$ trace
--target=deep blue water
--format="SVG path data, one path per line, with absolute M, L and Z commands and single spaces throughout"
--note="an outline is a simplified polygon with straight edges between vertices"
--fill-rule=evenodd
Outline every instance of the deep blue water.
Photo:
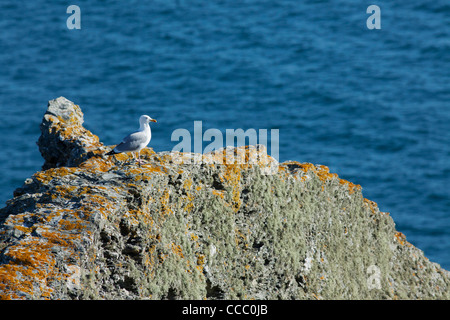
M 377 202 L 382 211 L 390 212 L 399 230 L 430 259 L 450 270 L 450 4 L 448 0 L 372 1 L 290 1 L 286 0 L 204 1 L 171 0 L 144 1 L 2 1 L 0 5 L 0 194 L 1 206 L 26 179 L 39 169 L 43 162 L 35 143 L 40 135 L 39 126 L 49 100 L 63 96 L 80 105 L 85 115 L 85 125 L 106 144 L 113 145 L 137 125 L 139 115 L 148 114 L 159 121 L 153 128 L 152 146 L 156 151 L 171 150 L 177 142 L 171 142 L 171 133 L 178 128 L 193 130 L 193 121 L 203 121 L 203 129 L 279 129 L 279 161 L 294 160 L 326 165 L 341 177 L 363 186 L 363 196 Z M 81 31 L 66 28 L 67 8 L 72 3 L 81 8 Z M 375 4 L 381 8 L 381 30 L 367 30 L 367 6 Z

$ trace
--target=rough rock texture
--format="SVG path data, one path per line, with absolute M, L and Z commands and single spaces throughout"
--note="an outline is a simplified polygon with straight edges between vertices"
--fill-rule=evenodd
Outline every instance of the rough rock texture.
M 148 163 L 139 167 L 133 162 L 130 155 L 103 156 L 111 148 L 102 145 L 94 134 L 82 127 L 83 115 L 79 107 L 62 97 L 50 102 L 41 126 L 42 133 L 38 145 L 45 161 L 42 171 L 36 173 L 14 192 L 14 196 L 0 212 L 0 298 L 8 299 L 294 299 L 450 299 L 449 272 L 424 257 L 423 252 L 407 242 L 404 235 L 397 231 L 390 215 L 379 211 L 375 203 L 363 197 L 360 186 L 341 179 L 323 166 L 291 161 L 279 164 L 267 154 L 264 147 L 229 148 L 205 155 L 164 152 L 155 154 L 149 147 L 141 155 Z M 244 163 L 232 164 L 224 160 L 227 152 L 238 155 L 242 150 Z M 203 159 L 202 163 L 188 163 L 194 159 Z
M 77 166 L 90 157 L 104 145 L 99 142 L 99 138 L 83 127 L 83 114 L 79 106 L 75 105 L 64 97 L 60 98 L 50 101 L 42 122 L 40 128 L 42 133 L 37 143 L 40 151 L 45 161 L 43 168 L 45 170 L 50 168 L 66 166 Z

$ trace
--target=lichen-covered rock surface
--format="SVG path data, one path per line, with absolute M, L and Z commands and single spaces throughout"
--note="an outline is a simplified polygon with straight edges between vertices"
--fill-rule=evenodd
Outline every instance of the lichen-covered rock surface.
M 45 162 L 42 169 L 29 178 L 0 211 L 0 298 L 9 299 L 450 299 L 449 272 L 431 262 L 399 232 L 389 214 L 380 212 L 375 202 L 363 198 L 361 187 L 339 178 L 324 166 L 292 161 L 278 164 L 262 146 L 231 148 L 204 155 L 169 152 L 154 153 L 149 147 L 140 154 L 147 164 L 138 167 L 130 155 L 103 156 L 111 148 L 103 145 L 96 136 L 83 127 L 83 114 L 78 106 L 63 97 L 50 101 L 42 123 L 38 144 Z M 244 151 L 241 162 L 229 163 L 228 153 L 237 155 Z

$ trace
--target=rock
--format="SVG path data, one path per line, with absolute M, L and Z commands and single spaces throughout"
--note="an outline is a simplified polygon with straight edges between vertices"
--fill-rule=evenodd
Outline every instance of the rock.
M 66 166 L 76 166 L 85 161 L 88 157 L 93 155 L 92 151 L 102 149 L 103 144 L 99 142 L 98 137 L 93 134 L 82 126 L 83 122 L 83 114 L 79 106 L 63 97 L 49 101 L 48 107 L 40 127 L 41 131 L 41 135 L 37 143 L 40 151 L 45 161 L 43 168 L 45 170 L 50 168 Z
M 0 298 L 5 299 L 371 299 L 450 299 L 449 272 L 424 257 L 423 252 L 406 241 L 405 236 L 396 230 L 392 218 L 378 209 L 377 204 L 363 197 L 361 187 L 338 177 L 324 166 L 292 161 L 281 163 L 270 157 L 263 146 L 250 146 L 224 149 L 204 155 L 174 152 L 153 152 L 149 147 L 140 154 L 148 163 L 137 167 L 129 155 L 103 156 L 109 149 L 82 126 L 83 116 L 80 108 L 63 97 L 50 102 L 41 126 L 42 133 L 38 144 L 45 162 L 42 171 L 37 172 L 15 191 L 14 196 L 0 212 Z M 241 157 L 245 161 L 230 163 L 228 154 Z

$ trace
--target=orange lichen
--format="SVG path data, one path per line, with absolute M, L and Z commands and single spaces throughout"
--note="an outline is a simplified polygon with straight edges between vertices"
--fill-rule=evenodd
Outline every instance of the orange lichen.
M 324 181 L 330 180 L 336 178 L 338 178 L 338 175 L 335 173 L 330 173 L 328 167 L 322 165 L 318 165 L 317 167 L 316 165 L 316 169 L 314 172 L 316 173 L 320 180 L 326 182 Z
M 372 214 L 374 214 L 378 211 L 379 211 L 377 203 L 366 198 L 363 199 L 363 200 L 366 205 L 367 205 L 370 210 L 371 210 Z
M 184 258 L 183 252 L 181 246 L 179 245 L 175 245 L 173 242 L 171 245 L 172 252 L 174 253 L 181 258 Z
M 348 189 L 350 194 L 352 194 L 357 191 L 361 191 L 361 186 L 348 181 L 343 179 L 339 179 L 339 183 L 343 185 L 347 185 Z
M 41 183 L 44 184 L 48 184 L 51 180 L 55 178 L 59 178 L 73 173 L 77 170 L 76 168 L 66 167 L 62 167 L 58 168 L 52 168 L 44 171 L 40 171 L 34 174 L 33 177 Z
M 396 232 L 394 236 L 395 238 L 402 246 L 406 244 L 406 237 L 403 233 L 399 232 Z
M 381 212 L 378 207 L 377 203 L 368 199 L 364 198 L 363 200 L 365 205 L 369 208 L 372 213 L 373 214 L 380 213 L 382 215 L 389 215 L 389 212 Z
M 52 290 L 50 286 L 52 281 L 66 281 L 70 276 L 69 272 L 64 271 L 57 267 L 56 258 L 53 248 L 57 247 L 67 252 L 72 259 L 77 257 L 76 251 L 77 243 L 84 237 L 91 235 L 88 219 L 93 211 L 100 212 L 105 215 L 113 209 L 98 192 L 102 187 L 78 187 L 62 185 L 53 187 L 48 193 L 56 198 L 69 198 L 70 194 L 75 192 L 81 199 L 76 210 L 65 208 L 55 208 L 53 204 L 39 204 L 39 213 L 31 214 L 19 214 L 8 218 L 7 224 L 17 224 L 13 226 L 27 235 L 18 242 L 5 248 L 4 256 L 9 259 L 8 263 L 0 266 L 0 299 L 51 298 Z M 50 171 L 60 171 L 63 175 L 71 172 L 72 168 L 57 168 Z M 59 227 L 55 229 L 46 224 L 51 221 L 57 221 Z M 49 174 L 37 177 L 43 181 L 48 181 Z M 33 220 L 32 225 L 25 224 L 25 217 L 28 223 Z
M 21 226 L 15 226 L 14 228 L 24 233 L 28 234 L 32 232 L 33 230 L 32 228 Z
M 240 246 L 238 245 L 242 244 L 247 248 L 248 246 L 247 239 L 246 235 L 242 233 L 239 229 L 236 228 L 235 231 L 235 242 L 236 246 Z
M 50 191 L 48 193 L 51 199 L 54 200 L 59 198 L 63 198 L 70 199 L 74 190 L 78 190 L 76 186 L 64 185 L 60 185 L 62 186 L 56 186 Z
M 193 182 L 192 183 L 192 179 L 186 179 L 184 183 L 183 184 L 183 188 L 189 191 L 190 190 L 191 190 Z
M 94 156 L 91 157 L 85 161 L 80 164 L 79 167 L 92 172 L 106 172 L 110 170 L 114 165 L 113 161 L 110 160 L 112 159 L 104 159 L 101 155 L 101 151 L 97 150 L 94 151 Z
M 5 255 L 12 260 L 8 264 L 0 265 L 0 299 L 14 299 L 23 298 L 20 293 L 27 295 L 33 296 L 36 290 L 42 298 L 48 298 L 52 290 L 47 284 L 48 280 L 55 276 L 55 260 L 50 253 L 52 245 L 45 241 L 40 239 L 32 238 L 33 239 L 22 240 L 19 244 L 8 247 L 7 251 Z
M 223 191 L 219 191 L 215 189 L 212 189 L 211 191 L 214 195 L 219 197 L 223 199 L 224 199 L 224 193 Z
M 198 254 L 197 256 L 196 269 L 201 273 L 203 273 L 203 270 L 206 258 L 204 257 L 206 256 L 202 254 Z
M 163 263 L 168 256 L 168 254 L 164 254 L 163 252 L 159 252 L 158 255 L 158 257 L 159 263 Z
M 80 231 L 85 229 L 86 227 L 86 223 L 87 222 L 78 220 L 74 221 L 66 220 L 63 219 L 59 221 L 59 225 L 60 225 L 62 230 L 71 231 Z
M 361 191 L 361 186 L 348 181 L 343 179 L 340 179 L 336 173 L 330 173 L 328 167 L 321 165 L 316 166 L 310 163 L 300 163 L 292 161 L 293 162 L 286 163 L 286 165 L 293 164 L 297 166 L 305 173 L 309 171 L 313 171 L 322 182 L 326 182 L 333 179 L 339 179 L 339 184 L 347 186 L 350 194 L 352 194 L 357 191 Z M 304 175 L 301 180 L 304 181 L 307 179 Z M 324 186 L 322 186 L 322 191 L 324 191 Z
M 46 115 L 46 119 L 51 122 L 51 129 L 58 133 L 64 140 L 70 141 L 74 141 L 81 137 L 85 139 L 89 139 L 91 143 L 99 143 L 99 138 L 88 130 L 83 127 L 81 122 L 76 116 L 76 114 L 72 113 L 67 120 L 60 116 L 55 117 L 51 115 Z M 79 115 L 82 119 L 83 115 L 78 105 L 74 105 L 74 113 L 79 113 Z
M 225 165 L 224 170 L 222 176 L 228 183 L 232 188 L 231 201 L 231 205 L 234 212 L 236 212 L 240 209 L 242 202 L 240 198 L 240 183 L 242 175 L 241 173 L 242 165 Z
M 197 258 L 197 265 L 203 265 L 205 262 L 205 255 L 201 254 L 199 254 Z
M 157 154 L 156 153 L 152 148 L 147 147 L 143 149 L 142 149 L 140 153 L 140 154 L 143 159 L 147 159 L 152 156 Z
M 149 164 L 144 164 L 139 167 L 134 166 L 127 168 L 127 172 L 128 172 L 135 176 L 135 180 L 139 180 L 148 179 L 150 178 L 149 174 L 158 173 L 166 173 L 167 169 L 163 167 L 157 165 Z
M 162 197 L 160 197 L 161 211 L 162 215 L 164 215 L 173 214 L 173 210 L 170 207 L 169 201 L 170 199 L 170 194 L 168 189 L 165 189 L 163 193 Z

